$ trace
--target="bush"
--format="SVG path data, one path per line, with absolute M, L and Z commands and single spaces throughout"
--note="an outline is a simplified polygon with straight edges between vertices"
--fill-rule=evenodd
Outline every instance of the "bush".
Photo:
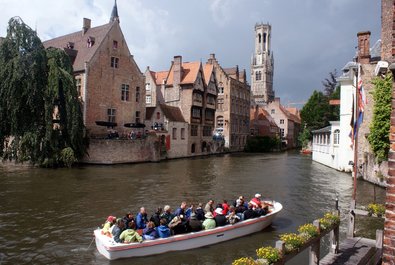
M 324 230 L 328 229 L 328 228 L 332 227 L 332 226 L 340 223 L 340 217 L 336 214 L 330 213 L 326 213 L 323 218 L 319 219 L 320 223 L 320 228 Z
M 75 156 L 73 149 L 69 147 L 62 149 L 60 157 L 61 161 L 65 166 L 70 167 L 76 162 L 78 161 L 76 157 Z
M 246 144 L 245 149 L 246 152 L 269 152 L 278 147 L 279 145 L 279 140 L 276 138 L 272 138 L 268 136 L 255 136 L 253 137 L 249 137 Z
M 312 224 L 310 223 L 302 225 L 298 228 L 298 232 L 299 232 L 301 236 L 307 240 L 308 240 L 314 237 L 318 236 L 319 232 L 318 228 Z
M 376 214 L 379 217 L 383 216 L 385 213 L 386 208 L 385 207 L 383 204 L 378 204 L 372 203 L 368 205 L 368 212 L 371 217 L 372 214 Z
M 288 233 L 280 235 L 280 240 L 282 240 L 285 244 L 285 248 L 286 252 L 290 252 L 302 246 L 305 241 L 300 235 L 293 233 Z
M 263 247 L 256 250 L 256 251 L 258 258 L 263 259 L 265 259 L 268 263 L 269 264 L 276 262 L 280 260 L 282 256 L 280 250 L 269 246 L 270 247 Z
M 233 261 L 232 264 L 233 265 L 259 265 L 259 263 L 253 259 L 249 257 L 243 257 Z

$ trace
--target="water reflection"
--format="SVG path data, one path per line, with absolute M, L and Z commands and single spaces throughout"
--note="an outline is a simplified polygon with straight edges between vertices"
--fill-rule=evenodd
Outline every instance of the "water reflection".
M 273 245 L 279 234 L 284 232 L 295 231 L 300 224 L 312 221 L 334 207 L 335 197 L 339 196 L 339 204 L 343 213 L 348 211 L 352 188 L 352 180 L 349 174 L 340 173 L 319 164 L 311 162 L 310 157 L 292 153 L 250 155 L 242 154 L 212 157 L 176 160 L 160 163 L 112 166 L 86 166 L 74 169 L 47 170 L 23 167 L 0 167 L 0 233 L 0 261 L 12 264 L 18 263 L 105 264 L 153 264 L 159 262 L 167 264 L 229 264 L 236 258 L 247 255 L 255 256 L 255 249 L 263 245 Z M 170 253 L 157 256 L 109 262 L 96 251 L 94 244 L 87 250 L 92 238 L 92 230 L 99 226 L 109 214 L 120 216 L 129 211 L 136 212 L 139 207 L 143 205 L 151 212 L 157 207 L 166 204 L 177 207 L 181 200 L 186 200 L 190 203 L 206 202 L 209 198 L 219 201 L 223 199 L 234 200 L 240 193 L 250 197 L 258 191 L 284 204 L 284 210 L 270 228 L 260 233 L 212 246 L 189 251 Z M 373 201 L 373 186 L 364 182 L 358 182 L 358 203 L 365 204 Z M 384 190 L 377 188 L 377 200 L 384 201 Z M 305 257 L 301 257 L 289 264 L 306 264 Z M 361 231 L 372 226 L 372 221 L 364 222 Z M 341 228 L 344 236 L 345 226 Z

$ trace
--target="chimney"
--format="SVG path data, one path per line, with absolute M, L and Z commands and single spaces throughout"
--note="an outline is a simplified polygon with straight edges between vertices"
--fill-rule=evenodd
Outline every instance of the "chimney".
M 239 81 L 240 81 L 239 72 L 239 68 L 237 64 L 236 67 L 236 80 Z
M 358 62 L 362 64 L 366 64 L 370 62 L 370 57 L 371 59 L 370 52 L 370 38 L 371 32 L 369 31 L 363 31 L 365 32 L 361 32 L 357 33 L 358 41 Z
M 88 31 L 88 29 L 92 28 L 91 27 L 91 19 L 85 18 L 83 18 L 83 33 L 82 31 L 83 35 Z
M 181 83 L 182 71 L 182 56 L 174 56 L 173 73 L 173 85 L 175 86 L 180 84 Z
M 213 52 L 211 55 L 210 53 L 210 56 L 208 60 L 209 65 L 210 64 L 212 64 L 214 63 L 212 62 L 216 60 L 215 55 Z

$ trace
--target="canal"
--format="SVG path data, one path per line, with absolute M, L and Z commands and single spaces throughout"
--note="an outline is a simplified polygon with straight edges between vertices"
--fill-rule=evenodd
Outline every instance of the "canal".
M 348 210 L 352 192 L 352 180 L 349 174 L 341 173 L 311 161 L 311 157 L 299 155 L 295 152 L 271 154 L 235 154 L 222 156 L 174 160 L 168 162 L 110 166 L 83 166 L 78 168 L 49 170 L 22 166 L 0 166 L 0 264 L 157 264 L 230 264 L 234 259 L 244 256 L 255 256 L 255 249 L 265 245 L 273 246 L 279 234 L 286 232 L 295 232 L 298 226 L 306 222 L 311 222 L 333 208 L 338 195 L 342 218 L 341 237 L 345 236 L 346 227 L 345 214 Z M 93 238 L 93 230 L 102 224 L 108 215 L 122 216 L 128 211 L 136 212 L 140 206 L 145 206 L 150 214 L 157 207 L 168 203 L 175 209 L 183 199 L 190 203 L 205 202 L 211 198 L 217 201 L 224 199 L 233 200 L 240 194 L 250 197 L 258 191 L 265 197 L 269 197 L 283 204 L 284 209 L 270 227 L 262 232 L 216 245 L 188 251 L 169 253 L 151 257 L 137 258 L 109 262 L 97 252 L 94 242 L 89 248 Z M 358 181 L 357 205 L 366 205 L 373 201 L 374 186 L 362 181 Z M 358 232 L 370 236 L 374 236 L 376 227 L 380 227 L 380 221 L 365 218 L 357 226 Z M 307 255 L 302 255 L 288 264 L 307 264 Z M 385 196 L 385 189 L 376 188 L 376 200 L 382 202 Z

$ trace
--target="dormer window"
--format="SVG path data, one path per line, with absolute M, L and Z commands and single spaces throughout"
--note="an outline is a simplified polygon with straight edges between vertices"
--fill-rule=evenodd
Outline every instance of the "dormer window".
M 114 40 L 113 41 L 113 49 L 118 49 L 118 41 Z
M 87 43 L 87 47 L 92 47 L 93 46 L 95 42 L 95 38 L 90 36 L 89 38 L 88 36 Z

